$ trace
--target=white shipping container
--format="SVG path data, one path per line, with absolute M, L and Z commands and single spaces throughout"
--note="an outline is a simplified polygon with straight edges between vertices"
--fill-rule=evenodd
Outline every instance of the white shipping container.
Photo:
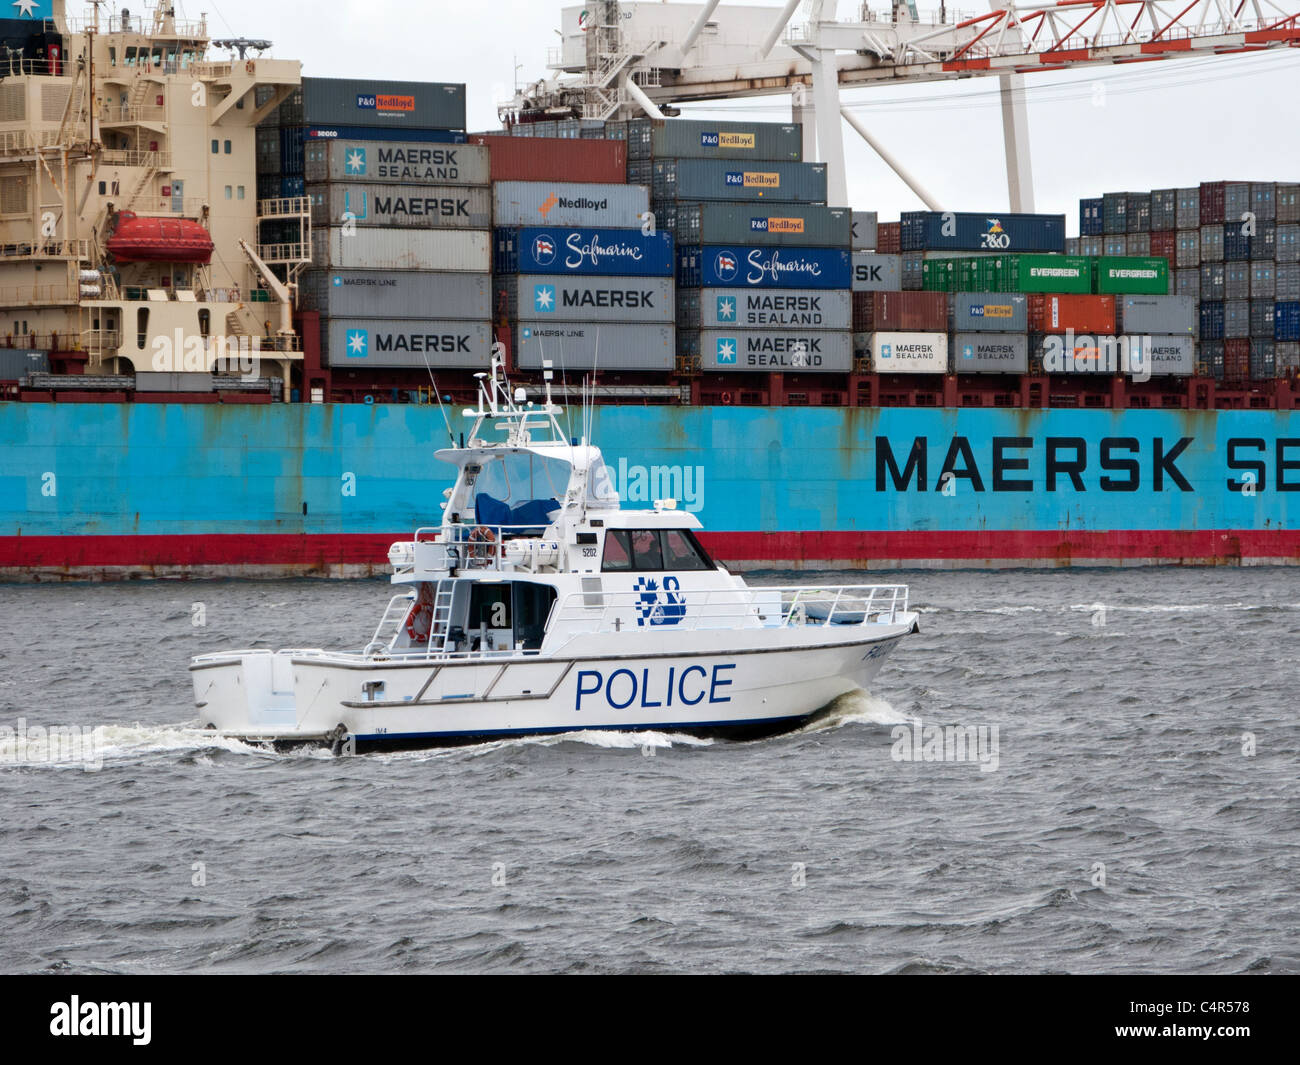
M 299 282 L 305 304 L 325 316 L 334 318 L 355 317 L 401 319 L 444 318 L 467 320 L 487 320 L 493 316 L 491 275 L 483 273 L 414 271 L 408 270 L 369 271 L 349 270 L 320 271 L 312 270 Z
M 672 325 L 567 323 L 531 320 L 520 322 L 515 330 L 514 365 L 521 370 L 541 370 L 543 360 L 552 360 L 557 381 L 561 372 L 598 370 L 661 371 L 672 370 L 675 366 L 675 331 Z
M 1131 336 L 1124 338 L 1129 342 L 1121 346 L 1120 355 L 1122 370 L 1139 380 L 1149 376 L 1191 376 L 1195 371 L 1195 342 L 1190 335 L 1157 335 L 1153 336 Z
M 649 195 L 645 186 L 617 184 L 507 181 L 493 185 L 494 225 L 501 227 L 530 227 L 551 226 L 605 228 L 640 228 L 643 223 L 641 216 L 649 211 Z
M 871 368 L 878 373 L 946 373 L 948 369 L 948 335 L 943 333 L 899 332 L 878 332 L 871 335 Z
M 346 232 L 341 226 L 312 231 L 312 253 L 314 265 L 321 268 L 352 269 L 455 271 L 486 273 L 491 271 L 491 235 L 489 231 L 469 230 L 432 230 L 359 228 L 354 232 Z
M 852 228 L 851 247 L 853 251 L 874 251 L 878 245 L 878 213 L 854 211 L 852 215 Z

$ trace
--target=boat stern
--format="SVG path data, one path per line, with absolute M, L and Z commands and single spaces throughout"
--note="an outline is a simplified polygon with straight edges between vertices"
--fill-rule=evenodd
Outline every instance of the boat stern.
M 328 703 L 315 712 L 312 705 L 301 706 L 296 686 L 294 663 L 295 651 L 241 650 L 200 656 L 193 659 L 190 666 L 197 715 L 203 727 L 244 739 L 269 742 L 300 741 L 324 741 L 333 739 L 338 729 L 337 711 Z

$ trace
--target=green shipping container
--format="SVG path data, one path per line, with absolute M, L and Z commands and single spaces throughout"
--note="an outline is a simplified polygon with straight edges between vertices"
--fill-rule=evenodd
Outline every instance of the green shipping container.
M 1010 272 L 1015 280 L 1015 286 L 1011 291 L 1026 293 L 1068 293 L 1087 294 L 1093 291 L 1093 263 L 1090 258 L 1058 255 L 1037 255 L 1023 254 L 1007 257 Z
M 1169 295 L 1169 275 L 1168 260 L 1164 258 L 1134 257 L 1102 257 L 1094 261 L 1094 291 L 1099 294 L 1144 294 Z
M 955 268 L 957 260 L 949 259 L 925 260 L 922 265 L 922 290 L 934 292 L 951 292 L 956 291 L 957 273 Z

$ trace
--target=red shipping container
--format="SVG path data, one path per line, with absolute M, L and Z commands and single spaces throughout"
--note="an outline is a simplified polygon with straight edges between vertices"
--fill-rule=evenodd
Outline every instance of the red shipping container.
M 1060 294 L 1028 294 L 1028 323 L 1030 332 L 1045 333 L 1058 333 L 1071 329 L 1075 334 L 1114 335 L 1116 324 L 1115 296 Z
M 1218 224 L 1224 222 L 1226 203 L 1226 182 L 1203 182 L 1200 186 L 1200 225 Z
M 877 230 L 877 251 L 882 254 L 901 254 L 901 221 L 893 222 L 879 223 Z
M 1224 380 L 1238 382 L 1247 380 L 1250 376 L 1250 358 L 1251 340 L 1244 339 L 1230 339 L 1224 341 Z
M 911 291 L 855 293 L 854 308 L 854 332 L 896 331 L 948 332 L 948 294 L 943 292 Z M 858 295 L 870 297 L 859 306 L 857 299 Z
M 1172 231 L 1151 232 L 1150 237 L 1150 256 L 1164 258 L 1168 260 L 1172 268 L 1177 256 L 1177 232 Z
M 590 183 L 626 183 L 627 146 L 625 141 L 519 137 L 500 135 L 473 134 L 468 137 L 468 143 L 488 146 L 490 150 L 490 176 L 492 181 L 552 181 Z

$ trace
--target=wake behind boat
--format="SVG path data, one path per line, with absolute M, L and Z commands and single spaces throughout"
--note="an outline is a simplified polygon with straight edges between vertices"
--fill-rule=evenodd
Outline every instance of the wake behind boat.
M 670 500 L 656 500 L 653 509 L 622 510 L 599 449 L 562 432 L 547 380 L 542 406 L 513 391 L 495 359 L 490 374 L 480 374 L 478 405 L 463 412 L 472 423 L 467 446 L 439 450 L 436 457 L 457 467 L 440 526 L 417 529 L 412 540 L 393 544 L 388 555 L 398 588 L 368 643 L 359 653 L 304 649 L 231 651 L 197 656 L 190 666 L 200 718 L 209 728 L 244 739 L 276 743 L 324 742 L 359 750 L 457 744 L 507 736 L 594 729 L 676 731 L 753 738 L 796 728 L 838 696 L 867 685 L 902 637 L 918 630 L 905 585 L 751 587 L 711 559 L 695 535 L 701 523 Z

